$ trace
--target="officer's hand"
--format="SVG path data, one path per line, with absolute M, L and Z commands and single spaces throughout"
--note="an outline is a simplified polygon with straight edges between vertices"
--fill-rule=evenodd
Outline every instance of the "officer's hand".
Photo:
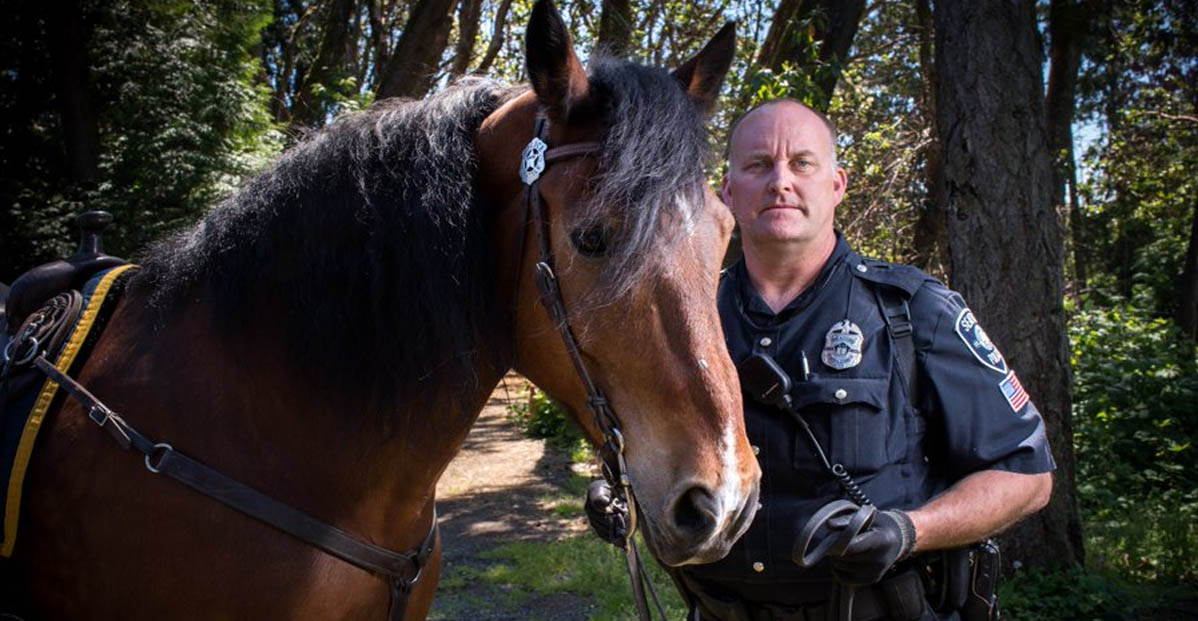
M 584 506 L 587 517 L 591 527 L 600 538 L 614 545 L 622 546 L 627 533 L 628 511 L 613 495 L 611 486 L 605 480 L 596 480 L 588 486 L 586 502 Z
M 915 541 L 915 529 L 909 517 L 903 511 L 891 510 L 877 513 L 871 526 L 853 538 L 841 555 L 830 558 L 833 574 L 841 583 L 855 585 L 867 585 L 877 583 L 894 564 L 906 558 L 910 553 Z

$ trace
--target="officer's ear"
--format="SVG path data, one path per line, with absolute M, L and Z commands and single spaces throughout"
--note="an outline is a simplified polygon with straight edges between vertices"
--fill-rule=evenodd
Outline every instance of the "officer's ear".
M 837 165 L 835 173 L 834 190 L 836 192 L 837 198 L 836 204 L 839 205 L 845 195 L 847 187 L 847 174 L 844 168 L 838 165 Z
M 730 197 L 728 193 L 729 176 L 727 172 L 725 172 L 722 177 L 719 195 L 724 204 L 730 209 L 732 206 Z

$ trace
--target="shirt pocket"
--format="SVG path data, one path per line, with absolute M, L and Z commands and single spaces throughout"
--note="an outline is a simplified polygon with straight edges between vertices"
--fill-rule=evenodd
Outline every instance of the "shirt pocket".
M 873 475 L 887 465 L 901 461 L 892 448 L 902 444 L 902 438 L 894 437 L 906 431 L 893 425 L 888 407 L 889 381 L 883 378 L 861 378 L 826 376 L 814 376 L 809 381 L 799 383 L 792 392 L 797 411 L 814 427 L 821 423 L 827 428 L 815 431 L 817 437 L 827 438 L 828 442 L 824 447 L 832 464 L 842 463 L 853 476 Z M 814 449 L 806 438 L 800 438 L 796 445 L 795 463 L 809 462 Z

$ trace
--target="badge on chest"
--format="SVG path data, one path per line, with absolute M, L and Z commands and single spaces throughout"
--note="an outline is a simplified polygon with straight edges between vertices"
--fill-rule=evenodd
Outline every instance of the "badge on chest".
M 847 318 L 831 326 L 825 337 L 825 345 L 822 351 L 821 360 L 827 366 L 836 370 L 843 370 L 857 366 L 861 362 L 864 343 L 864 338 L 861 329 L 855 323 Z

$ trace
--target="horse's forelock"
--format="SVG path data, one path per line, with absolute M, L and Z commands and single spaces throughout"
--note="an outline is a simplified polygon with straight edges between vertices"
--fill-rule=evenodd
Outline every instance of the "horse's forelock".
M 598 98 L 604 119 L 603 142 L 597 174 L 588 185 L 588 198 L 575 225 L 615 221 L 620 223 L 605 263 L 604 271 L 593 298 L 611 300 L 637 286 L 656 262 L 650 258 L 666 249 L 690 227 L 704 208 L 705 172 L 713 159 L 702 115 L 668 71 L 597 56 L 590 63 L 591 88 Z

